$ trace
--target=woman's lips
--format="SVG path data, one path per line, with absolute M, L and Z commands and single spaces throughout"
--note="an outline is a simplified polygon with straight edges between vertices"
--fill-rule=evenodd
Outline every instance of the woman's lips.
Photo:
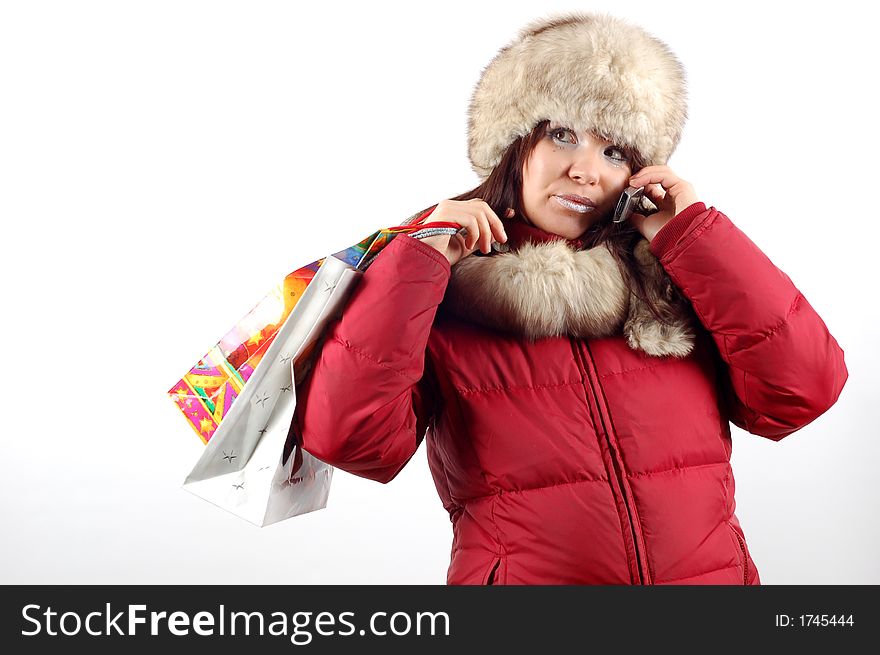
M 567 197 L 559 196 L 554 196 L 558 204 L 559 204 L 565 208 L 580 213 L 587 213 L 592 211 L 596 208 L 590 205 L 572 200 Z

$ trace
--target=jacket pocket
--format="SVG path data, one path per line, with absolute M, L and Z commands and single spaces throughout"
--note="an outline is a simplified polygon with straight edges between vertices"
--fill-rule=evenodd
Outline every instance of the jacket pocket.
M 502 560 L 500 557 L 496 557 L 485 574 L 483 576 L 482 585 L 498 585 L 500 568 Z
M 743 585 L 748 585 L 749 569 L 749 559 L 744 540 L 742 537 L 732 524 L 728 520 L 727 525 L 734 536 L 740 549 L 739 556 L 743 572 Z

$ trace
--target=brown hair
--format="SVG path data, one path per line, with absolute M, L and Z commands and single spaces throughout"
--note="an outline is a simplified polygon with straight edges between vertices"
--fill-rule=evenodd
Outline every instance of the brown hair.
M 519 137 L 512 142 L 490 174 L 480 185 L 451 199 L 460 200 L 481 199 L 489 205 L 502 222 L 506 222 L 505 213 L 508 207 L 514 209 L 516 217 L 525 216 L 522 204 L 523 168 L 531 153 L 543 137 L 550 120 L 545 120 L 538 123 L 529 134 Z M 643 235 L 628 221 L 614 224 L 609 217 L 591 226 L 580 238 L 587 249 L 603 244 L 609 249 L 632 292 L 643 301 L 658 320 L 667 323 L 668 317 L 651 300 L 647 292 L 641 265 L 635 258 L 634 248 Z M 637 152 L 629 151 L 631 171 L 634 175 L 645 166 Z

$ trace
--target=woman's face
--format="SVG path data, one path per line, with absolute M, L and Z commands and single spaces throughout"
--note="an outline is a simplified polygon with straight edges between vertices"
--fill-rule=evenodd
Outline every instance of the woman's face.
M 527 220 L 540 229 L 571 239 L 579 237 L 592 225 L 612 213 L 620 196 L 627 187 L 631 172 L 630 161 L 626 150 L 589 132 L 576 130 L 552 121 L 546 129 L 546 133 L 533 150 L 523 168 L 522 201 Z M 569 200 L 563 196 L 575 196 Z

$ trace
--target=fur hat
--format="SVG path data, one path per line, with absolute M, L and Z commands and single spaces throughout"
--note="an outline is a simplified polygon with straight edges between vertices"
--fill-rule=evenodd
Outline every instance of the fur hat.
M 637 152 L 648 165 L 665 164 L 677 145 L 687 116 L 685 72 L 681 64 L 666 44 L 640 28 L 610 15 L 575 12 L 555 15 L 533 21 L 521 30 L 518 37 L 499 52 L 483 71 L 472 97 L 468 112 L 468 146 L 471 165 L 481 180 L 485 179 L 500 160 L 507 147 L 517 138 L 528 134 L 542 120 L 560 121 L 576 129 L 586 129 Z

